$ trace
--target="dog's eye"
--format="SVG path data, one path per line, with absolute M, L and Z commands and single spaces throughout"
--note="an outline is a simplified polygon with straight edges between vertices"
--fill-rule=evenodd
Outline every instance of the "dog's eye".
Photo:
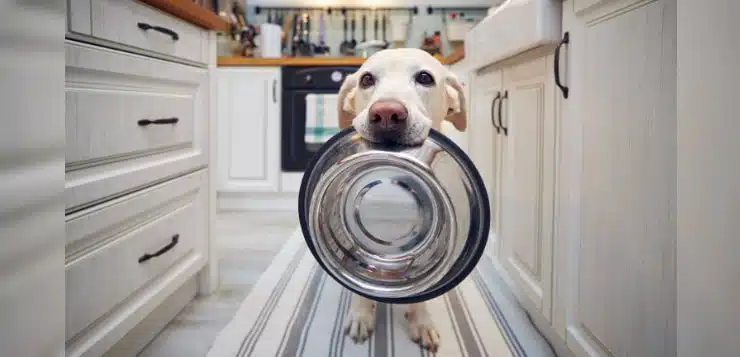
M 419 84 L 423 86 L 431 86 L 435 84 L 435 80 L 434 78 L 429 72 L 425 71 L 419 71 L 415 76 L 415 81 Z
M 360 87 L 364 89 L 373 86 L 375 83 L 375 78 L 372 74 L 368 73 L 364 73 L 361 77 L 360 82 Z

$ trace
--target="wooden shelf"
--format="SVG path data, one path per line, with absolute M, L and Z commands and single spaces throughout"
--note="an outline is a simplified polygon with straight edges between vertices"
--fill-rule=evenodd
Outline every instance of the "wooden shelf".
M 179 18 L 206 29 L 220 31 L 227 31 L 229 28 L 229 23 L 213 12 L 200 6 L 190 0 L 137 0 L 161 10 Z

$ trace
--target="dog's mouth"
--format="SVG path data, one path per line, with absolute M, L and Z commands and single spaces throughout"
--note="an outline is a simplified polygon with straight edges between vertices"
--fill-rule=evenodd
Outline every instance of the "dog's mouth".
M 414 146 L 422 144 L 428 136 L 430 129 L 419 120 L 406 120 L 394 122 L 392 121 L 380 125 L 371 122 L 371 117 L 364 120 L 358 120 L 354 122 L 360 125 L 353 125 L 363 139 L 371 142 L 381 144 L 395 144 L 407 146 Z
M 383 144 L 395 144 L 407 146 L 415 146 L 423 143 L 426 137 L 411 135 L 404 130 L 402 131 L 381 131 L 375 132 L 371 131 L 361 132 L 360 134 L 364 139 L 374 143 Z

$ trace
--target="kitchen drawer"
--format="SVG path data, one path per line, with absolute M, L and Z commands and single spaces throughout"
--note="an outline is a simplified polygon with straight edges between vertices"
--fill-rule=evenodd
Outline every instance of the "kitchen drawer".
M 207 63 L 208 47 L 208 38 L 207 31 L 142 3 L 130 0 L 91 0 L 91 28 L 92 36 L 111 41 L 159 53 L 202 63 Z
M 90 88 L 90 86 L 68 87 L 65 95 L 66 103 L 66 162 L 70 164 L 91 163 L 137 155 L 174 148 L 192 146 L 194 137 L 193 124 L 195 117 L 195 96 L 185 93 L 168 93 L 121 87 L 115 88 Z M 116 82 L 111 82 L 109 87 L 114 87 Z
M 207 241 L 207 171 L 204 170 L 175 180 L 137 196 L 117 202 L 94 212 L 76 217 L 66 223 L 68 240 L 74 243 L 86 239 L 92 243 L 67 255 L 66 272 L 66 339 L 70 340 L 122 303 L 130 296 L 149 282 L 165 273 L 179 261 L 193 255 L 205 253 Z M 96 234 L 102 235 L 94 240 L 87 237 Z M 159 209 L 167 206 L 169 210 Z
M 67 182 L 65 195 L 67 212 L 83 208 L 140 188 L 205 166 L 207 162 L 209 81 L 208 70 L 67 40 L 66 47 L 66 77 L 65 89 L 66 107 L 66 162 Z M 147 119 L 154 122 L 139 122 Z
M 141 225 L 152 217 L 161 216 L 178 208 L 196 199 L 206 182 L 204 171 L 198 171 L 121 197 L 66 216 L 66 256 L 68 261 L 77 259 L 124 232 Z

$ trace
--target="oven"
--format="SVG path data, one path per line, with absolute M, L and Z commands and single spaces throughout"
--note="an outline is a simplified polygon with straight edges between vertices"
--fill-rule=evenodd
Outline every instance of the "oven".
M 281 152 L 281 166 L 283 172 L 303 172 L 312 156 L 329 136 L 338 131 L 338 127 L 333 128 L 333 124 L 336 117 L 336 97 L 343 81 L 346 76 L 358 70 L 360 66 L 286 66 L 282 68 Z M 317 116 L 324 118 L 329 118 L 326 127 L 313 127 Z

